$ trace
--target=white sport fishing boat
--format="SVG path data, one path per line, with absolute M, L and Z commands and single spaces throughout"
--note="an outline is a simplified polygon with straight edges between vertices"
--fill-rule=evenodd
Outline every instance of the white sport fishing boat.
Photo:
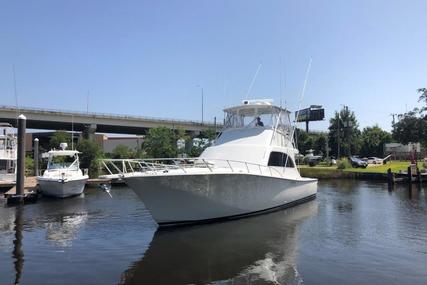
M 0 182 L 8 184 L 8 183 L 12 183 L 12 184 L 16 182 L 16 174 L 17 152 L 17 140 L 13 128 L 10 124 L 6 123 L 0 123 Z
M 226 116 L 224 128 L 211 146 L 204 150 L 199 158 L 191 159 L 165 159 L 160 164 L 158 159 L 139 161 L 140 170 L 124 174 L 124 180 L 142 200 L 156 222 L 161 226 L 214 221 L 222 219 L 236 218 L 263 213 L 294 205 L 314 198 L 317 192 L 317 179 L 301 177 L 295 163 L 295 156 L 298 152 L 293 141 L 293 128 L 290 121 L 290 112 L 272 104 L 272 100 L 245 100 L 242 105 L 225 109 Z
M 78 156 L 79 152 L 75 150 L 66 150 L 67 144 L 65 143 L 61 143 L 62 150 L 52 150 L 42 155 L 48 158 L 48 163 L 47 168 L 43 174 L 43 176 L 38 176 L 37 180 L 39 184 L 40 190 L 43 195 L 62 198 L 79 195 L 83 193 L 86 182 L 89 178 L 88 175 L 84 175 L 82 171 L 79 167 L 79 158 Z

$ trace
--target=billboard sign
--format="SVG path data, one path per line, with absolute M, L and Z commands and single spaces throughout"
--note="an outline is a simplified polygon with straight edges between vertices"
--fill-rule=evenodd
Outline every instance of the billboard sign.
M 299 122 L 318 121 L 320 121 L 324 119 L 324 108 L 322 108 L 322 106 L 317 105 L 313 105 L 309 108 L 303 109 L 299 111 L 295 112 L 296 121 Z

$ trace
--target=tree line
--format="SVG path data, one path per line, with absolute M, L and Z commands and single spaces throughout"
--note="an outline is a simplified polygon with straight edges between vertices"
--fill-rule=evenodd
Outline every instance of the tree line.
M 199 156 L 204 149 L 215 139 L 216 134 L 215 130 L 211 129 L 201 131 L 199 135 L 195 137 L 195 141 L 183 129 L 179 128 L 174 130 L 164 127 L 157 127 L 149 130 L 145 136 L 142 145 L 136 148 L 131 148 L 124 145 L 119 145 L 110 153 L 106 153 L 102 150 L 100 145 L 96 141 L 89 139 L 80 139 L 74 146 L 75 149 L 81 152 L 80 156 L 80 164 L 81 168 L 87 168 L 91 177 L 96 177 L 99 170 L 99 160 L 104 158 L 125 159 L 148 158 L 172 158 L 176 157 L 180 154 L 187 153 L 187 155 L 192 157 Z M 50 149 L 59 148 L 60 143 L 67 143 L 71 148 L 71 134 L 64 131 L 56 131 L 49 140 L 49 145 Z M 187 142 L 187 147 L 178 147 L 178 142 L 181 142 L 181 146 Z M 31 167 L 31 162 L 28 158 L 28 167 Z M 45 149 L 41 149 L 40 152 L 48 151 Z
M 315 154 L 321 154 L 326 156 L 328 148 L 330 156 L 339 157 L 355 155 L 366 156 L 375 156 L 382 157 L 384 154 L 384 144 L 392 142 L 396 142 L 404 144 L 419 142 L 424 146 L 427 146 L 427 88 L 421 88 L 416 91 L 419 93 L 419 102 L 423 104 L 419 107 L 405 113 L 397 115 L 397 121 L 393 120 L 391 133 L 382 129 L 377 125 L 366 127 L 360 130 L 359 125 L 355 113 L 345 106 L 339 111 L 336 111 L 333 117 L 329 121 L 329 125 L 328 132 L 308 134 L 302 130 L 298 129 L 296 133 L 296 138 L 298 149 L 301 154 L 306 154 L 307 150 L 313 149 Z
M 299 128 L 296 132 L 297 136 L 296 140 L 298 149 L 301 154 L 306 154 L 309 149 L 315 150 L 313 153 L 337 158 L 340 157 L 348 157 L 353 155 L 382 157 L 384 153 L 384 145 L 392 141 L 392 134 L 382 129 L 377 125 L 363 128 L 361 132 L 354 112 L 344 108 L 338 112 L 335 112 L 334 117 L 330 118 L 329 132 L 313 133 L 308 134 Z

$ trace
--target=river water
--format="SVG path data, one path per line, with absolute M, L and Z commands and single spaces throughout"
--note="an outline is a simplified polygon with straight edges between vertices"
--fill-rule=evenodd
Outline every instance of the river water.
M 320 181 L 317 199 L 292 208 L 260 216 L 227 222 L 157 231 L 156 226 L 150 215 L 133 191 L 125 187 L 116 187 L 112 189 L 113 198 L 95 188 L 86 189 L 86 196 L 59 200 L 42 198 L 35 204 L 18 207 L 7 207 L 0 200 L 0 284 L 225 284 L 427 284 L 427 188 L 400 186 L 389 192 L 386 184 L 348 180 Z

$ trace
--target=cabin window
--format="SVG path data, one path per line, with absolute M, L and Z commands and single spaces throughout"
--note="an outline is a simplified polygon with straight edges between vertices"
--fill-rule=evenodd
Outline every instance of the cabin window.
M 291 157 L 290 158 L 287 154 L 279 152 L 271 152 L 270 155 L 269 159 L 268 166 L 274 166 L 285 167 L 285 163 L 286 165 L 286 167 L 295 167 L 294 163 Z

